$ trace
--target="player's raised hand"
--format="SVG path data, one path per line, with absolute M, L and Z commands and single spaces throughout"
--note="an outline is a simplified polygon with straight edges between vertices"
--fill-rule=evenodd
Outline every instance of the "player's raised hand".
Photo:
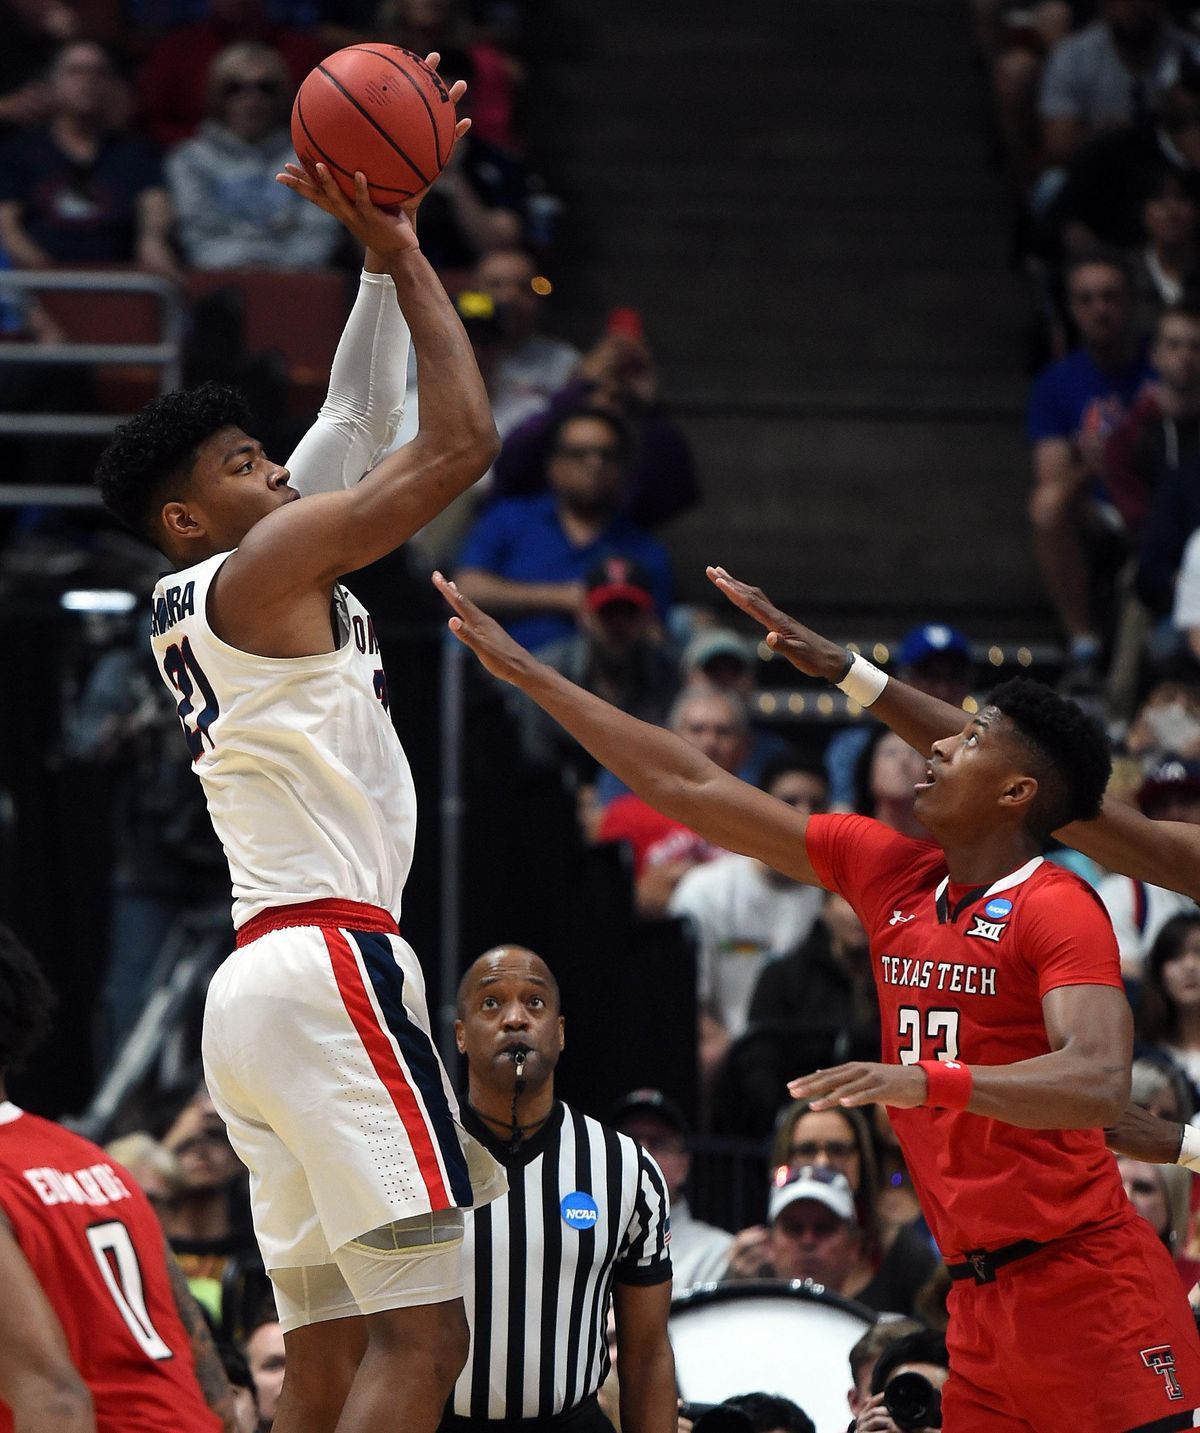
M 325 164 L 317 163 L 312 173 L 299 165 L 288 163 L 276 180 L 337 219 L 368 249 L 385 261 L 418 248 L 416 230 L 406 209 L 393 212 L 380 209 L 370 199 L 367 177 L 359 170 L 354 177 L 356 195 L 353 202 L 345 196 Z
M 451 632 L 465 645 L 471 648 L 488 671 L 501 680 L 520 686 L 520 677 L 534 664 L 534 659 L 493 619 L 488 616 L 439 571 L 435 571 L 432 578 L 434 585 L 456 614 L 448 622 Z
M 851 1062 L 790 1081 L 786 1087 L 794 1099 L 809 1101 L 814 1111 L 879 1103 L 902 1108 L 914 1108 L 925 1104 L 929 1083 L 924 1071 L 917 1066 L 894 1065 L 871 1062 Z
M 1174 1164 L 1180 1151 L 1184 1127 L 1177 1122 L 1164 1119 L 1131 1103 L 1123 1113 L 1118 1123 L 1105 1131 L 1107 1145 L 1116 1154 L 1149 1163 L 1162 1164 Z
M 820 636 L 775 606 L 761 589 L 738 580 L 720 566 L 710 566 L 705 569 L 707 577 L 733 604 L 767 629 L 767 645 L 805 674 L 836 683 L 844 676 L 850 659 L 846 649 Z

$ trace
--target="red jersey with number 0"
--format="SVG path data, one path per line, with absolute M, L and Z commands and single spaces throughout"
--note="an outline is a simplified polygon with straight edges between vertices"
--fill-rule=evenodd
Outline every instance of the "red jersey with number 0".
M 844 896 L 857 912 L 868 934 L 882 1024 L 882 1059 L 889 1063 L 914 1063 L 920 1059 L 958 1059 L 971 1066 L 1004 1065 L 1050 1053 L 1040 1001 L 1050 990 L 1071 985 L 1122 986 L 1117 945 L 1107 913 L 1085 882 L 1040 857 L 985 888 L 951 884 L 941 848 L 901 836 L 875 821 L 855 816 L 815 816 L 807 824 L 807 851 L 821 882 Z M 1127 1217 L 1131 1208 L 1101 1130 L 1028 1130 L 964 1111 L 888 1108 L 925 1215 L 945 1258 L 953 1263 L 970 1250 L 995 1248 L 1022 1239 L 1047 1241 Z
M 151 1204 L 129 1174 L 109 1160 L 100 1148 L 57 1125 L 0 1103 L 0 1209 L 63 1327 L 73 1364 L 93 1395 L 98 1433 L 219 1433 L 221 1423 L 204 1402 L 196 1377 L 190 1346 L 175 1305 L 164 1255 L 164 1236 Z M 0 1433 L 11 1433 L 14 1423 L 8 1406 L 0 1400 Z

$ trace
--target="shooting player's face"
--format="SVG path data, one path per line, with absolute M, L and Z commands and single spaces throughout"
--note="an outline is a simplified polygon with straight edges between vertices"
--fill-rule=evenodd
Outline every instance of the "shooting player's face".
M 301 495 L 288 485 L 289 472 L 266 457 L 261 445 L 238 428 L 228 427 L 219 430 L 199 446 L 185 496 L 164 504 L 163 520 L 175 551 L 199 552 L 193 544 L 204 543 L 209 554 L 229 550 L 239 545 L 254 525 L 277 509 Z

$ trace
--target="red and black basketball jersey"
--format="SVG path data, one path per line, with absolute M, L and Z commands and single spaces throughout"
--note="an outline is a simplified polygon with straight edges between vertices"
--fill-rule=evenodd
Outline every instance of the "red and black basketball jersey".
M 164 1255 L 164 1237 L 153 1208 L 130 1175 L 109 1160 L 100 1148 L 55 1124 L 0 1103 L 0 1209 L 62 1324 L 74 1365 L 93 1395 L 98 1433 L 219 1433 L 221 1423 L 206 1405 L 197 1382 L 189 1341 L 177 1312 Z M 10 1433 L 14 1425 L 8 1406 L 0 1401 L 0 1433 Z
M 1079 878 L 1039 857 L 985 888 L 952 885 L 940 847 L 900 836 L 877 822 L 857 816 L 817 816 L 808 821 L 807 853 L 823 884 L 845 896 L 866 926 L 880 1006 L 883 1060 L 894 1064 L 942 1057 L 980 1066 L 1011 1064 L 1051 1052 L 1040 1003 L 1049 990 L 1072 985 L 1122 986 L 1117 946 L 1108 916 L 1090 888 Z M 922 1108 L 888 1110 L 930 1227 L 948 1261 L 978 1248 L 994 1248 L 1023 1238 L 1046 1241 L 1127 1216 L 1130 1207 L 1101 1130 L 1029 1130 L 966 1112 Z

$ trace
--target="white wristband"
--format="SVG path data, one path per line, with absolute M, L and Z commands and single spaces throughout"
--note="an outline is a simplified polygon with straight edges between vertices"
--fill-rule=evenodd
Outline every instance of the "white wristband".
M 883 692 L 889 680 L 888 675 L 859 654 L 855 653 L 852 659 L 851 665 L 845 677 L 836 685 L 848 698 L 864 708 L 870 707 Z
M 1200 1173 L 1200 1130 L 1190 1124 L 1184 1123 L 1183 1128 L 1183 1136 L 1180 1150 L 1176 1160 L 1177 1164 Z

